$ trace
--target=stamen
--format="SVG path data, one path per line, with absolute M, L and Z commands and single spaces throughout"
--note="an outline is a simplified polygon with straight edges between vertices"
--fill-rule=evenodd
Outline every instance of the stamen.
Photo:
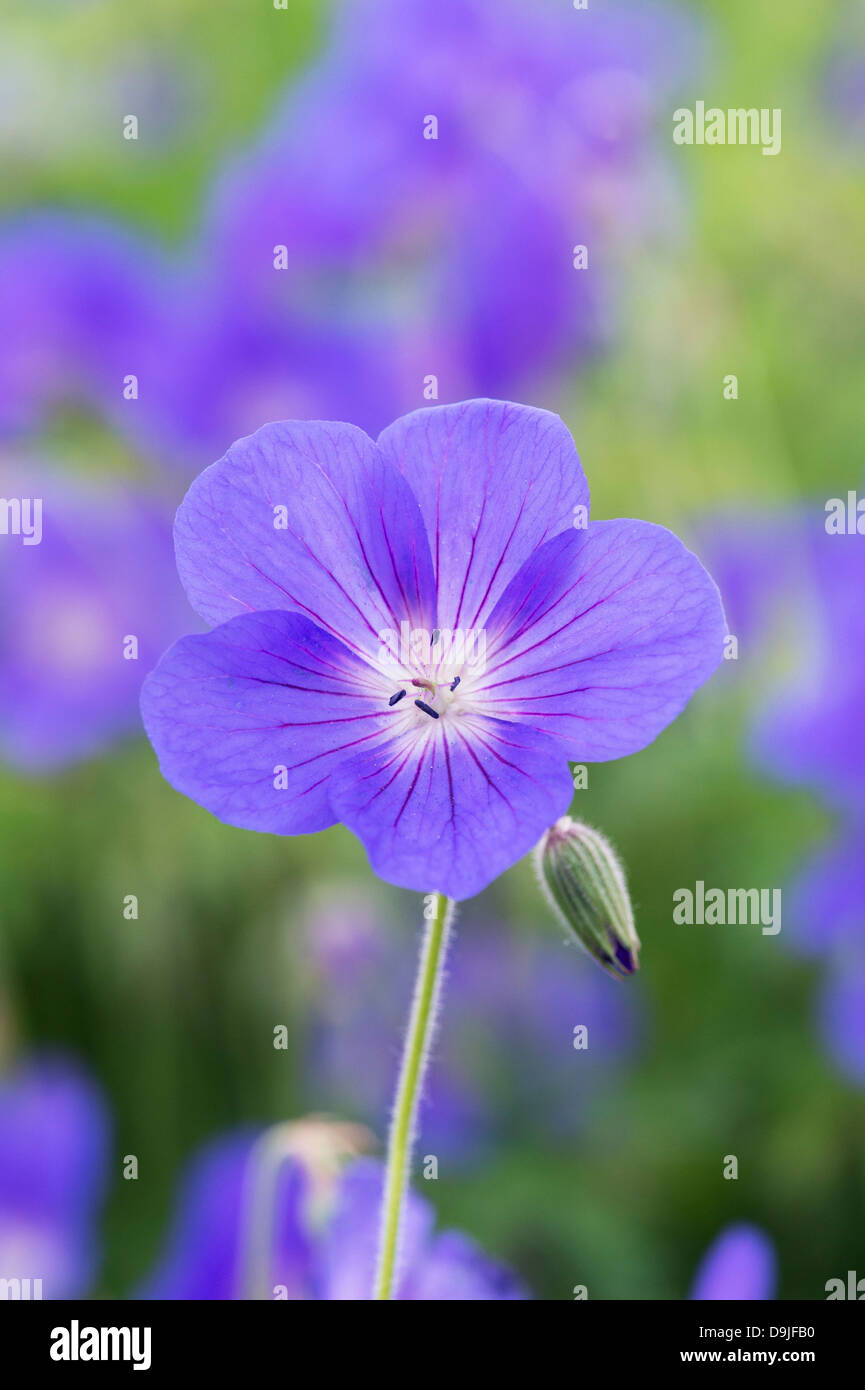
M 431 646 L 434 646 L 440 639 L 441 634 L 439 628 L 435 628 L 432 633 L 431 638 Z
M 388 702 L 389 706 L 394 706 L 408 693 L 404 690 L 400 690 L 390 697 Z
M 459 685 L 460 685 L 461 679 L 458 675 L 449 686 L 450 690 L 454 692 Z
M 439 719 L 439 714 L 427 704 L 419 699 L 416 699 L 414 702 L 417 707 L 435 719 Z
M 436 692 L 436 686 L 431 680 L 422 678 L 417 678 L 412 680 L 411 683 L 415 687 L 427 689 L 434 696 Z

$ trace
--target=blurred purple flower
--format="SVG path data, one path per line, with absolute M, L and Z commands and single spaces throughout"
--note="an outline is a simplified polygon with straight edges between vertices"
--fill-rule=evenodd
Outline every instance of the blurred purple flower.
M 850 146 L 861 150 L 865 135 L 865 47 L 860 47 L 856 52 L 835 52 L 828 63 L 824 79 L 824 93 L 826 105 L 834 116 L 838 126 L 847 137 Z
M 30 1280 L 30 1298 L 40 1297 L 32 1281 L 41 1280 L 41 1298 L 57 1300 L 84 1295 L 93 1279 L 96 1255 L 95 1225 L 104 1190 L 108 1151 L 108 1125 L 104 1103 L 94 1084 L 74 1065 L 60 1057 L 35 1057 L 21 1063 L 0 1079 L 0 1280 Z
M 731 679 L 752 667 L 764 665 L 766 646 L 791 591 L 801 581 L 802 517 L 800 512 L 778 510 L 757 515 L 735 510 L 716 513 L 699 527 L 696 548 L 713 575 L 720 591 L 729 631 L 739 639 L 738 660 L 725 663 Z
M 41 430 L 54 412 L 66 408 L 85 409 L 134 436 L 146 429 L 146 381 L 165 348 L 171 275 L 153 246 L 144 239 L 112 223 L 57 212 L 25 215 L 0 227 L 0 317 L 4 326 L 0 345 L 0 434 L 15 435 Z M 124 379 L 131 375 L 138 376 L 142 384 L 139 399 L 124 399 Z
M 791 924 L 795 943 L 809 954 L 834 953 L 841 957 L 858 943 L 865 944 L 865 819 L 856 815 L 842 819 L 829 842 L 810 856 L 795 878 L 791 896 Z
M 795 876 L 788 915 L 792 939 L 805 950 L 830 956 L 818 1011 L 819 1029 L 831 1056 L 850 1079 L 865 1080 L 865 1039 L 857 1010 L 863 994 L 861 952 L 865 942 L 865 666 L 859 656 L 865 645 L 865 535 L 827 533 L 825 509 L 816 504 L 799 512 L 744 519 L 738 528 L 727 518 L 706 531 L 706 548 L 735 628 L 738 614 L 747 646 L 764 660 L 779 630 L 792 630 L 793 661 L 779 688 L 776 682 L 764 695 L 751 744 L 756 759 L 769 773 L 790 783 L 812 787 L 839 816 L 837 831 Z
M 855 657 L 865 646 L 865 606 L 861 598 L 865 585 L 865 536 L 826 534 L 822 513 L 804 515 L 794 552 L 799 564 L 795 596 L 802 604 L 796 635 L 798 646 L 796 666 L 761 716 L 757 734 L 757 747 L 766 764 L 787 781 L 815 786 L 832 806 L 856 812 L 865 811 L 865 738 L 861 737 L 865 707 L 865 665 Z
M 861 4 L 852 3 L 842 6 L 834 17 L 831 44 L 820 70 L 821 104 L 835 121 L 833 146 L 839 134 L 849 150 L 861 156 L 865 140 L 865 17 Z
M 797 890 L 800 939 L 815 946 L 833 944 L 860 920 L 865 856 L 865 665 L 855 657 L 865 644 L 865 536 L 826 534 L 824 511 L 815 505 L 808 511 L 746 519 L 738 529 L 728 518 L 705 530 L 703 549 L 713 567 L 734 631 L 740 623 L 745 649 L 757 652 L 763 665 L 780 632 L 792 639 L 792 655 L 781 681 L 766 682 L 751 744 L 756 761 L 778 779 L 813 788 L 844 818 L 839 838 L 806 868 Z
M 518 0 L 444 0 L 431 9 L 422 0 L 343 4 L 323 58 L 293 89 L 260 144 L 218 178 L 199 231 L 175 257 L 107 221 L 54 212 L 19 218 L 0 231 L 0 289 L 4 334 L 0 349 L 0 431 L 33 431 L 62 406 L 93 411 L 161 461 L 196 470 L 264 421 L 290 418 L 349 419 L 372 432 L 419 401 L 429 375 L 438 377 L 444 397 L 525 392 L 607 338 L 623 232 L 632 240 L 679 225 L 651 130 L 667 78 L 693 64 L 694 35 L 681 17 L 663 9 L 580 13 Z M 589 269 L 574 269 L 574 246 L 588 247 Z M 138 399 L 123 399 L 124 380 L 138 377 Z M 431 115 L 438 121 L 437 140 L 423 137 Z
M 264 1296 L 297 1300 L 362 1301 L 371 1298 L 378 1235 L 383 1168 L 377 1161 L 360 1159 L 345 1169 L 323 1206 L 307 1167 L 292 1157 L 285 1158 L 275 1176 L 271 1221 L 262 1251 L 266 1269 L 250 1269 L 249 1256 L 255 1245 L 253 1189 L 258 1176 L 255 1137 L 238 1136 L 214 1143 L 194 1161 L 182 1188 L 177 1215 L 163 1256 L 140 1296 L 160 1300 L 236 1300 L 252 1297 L 263 1287 Z M 456 1232 L 434 1233 L 434 1214 L 430 1205 L 409 1191 L 406 1199 L 402 1272 L 396 1297 L 403 1300 L 498 1301 L 526 1298 L 526 1294 L 511 1273 L 485 1255 L 470 1239 Z
M 176 643 L 143 685 L 143 719 L 167 780 L 229 824 L 279 834 L 309 833 L 342 821 L 362 840 L 375 873 L 397 885 L 461 899 L 473 896 L 530 850 L 546 828 L 568 809 L 574 791 L 566 760 L 605 761 L 645 748 L 676 716 L 720 661 L 724 623 L 716 588 L 699 563 L 668 530 L 624 519 L 575 528 L 575 512 L 588 513 L 588 489 L 571 437 L 561 420 L 547 412 L 502 402 L 475 401 L 413 413 L 385 430 L 376 444 L 353 425 L 291 422 L 268 426 L 237 444 L 195 482 L 178 513 L 175 531 L 178 566 L 192 604 L 217 629 Z M 470 646 L 451 637 L 466 632 L 478 639 Z
M 241 296 L 233 299 L 229 279 L 222 271 L 210 277 L 189 265 L 178 268 L 160 352 L 149 366 L 144 385 L 140 428 L 146 432 L 146 443 L 155 458 L 164 454 L 180 467 L 194 473 L 223 453 L 231 442 L 255 431 L 263 422 L 286 419 L 349 419 L 362 427 L 376 427 L 389 416 L 393 395 L 392 376 L 395 366 L 392 339 L 379 327 L 363 322 L 332 324 L 304 312 L 302 306 L 251 305 Z
M 140 681 L 165 645 L 194 621 L 174 573 L 171 533 L 165 511 L 156 501 L 125 485 L 67 476 L 17 458 L 0 457 L 0 524 L 7 515 L 5 503 L 41 503 L 41 539 L 33 545 L 13 531 L 17 514 L 13 509 L 7 534 L 0 534 L 0 758 L 25 771 L 46 771 L 100 751 L 113 737 L 137 732 Z
M 660 224 L 674 231 L 664 167 L 653 147 L 653 123 L 667 79 L 693 63 L 694 34 L 682 17 L 660 7 L 586 10 L 521 0 L 374 0 L 342 4 L 323 58 L 287 97 L 259 144 L 219 179 L 204 220 L 200 243 L 222 292 L 270 315 L 280 298 L 291 315 L 309 309 L 333 323 L 386 322 L 414 364 L 411 383 L 375 427 L 417 403 L 425 375 L 438 374 L 446 400 L 469 395 L 530 394 L 549 369 L 572 365 L 574 355 L 597 346 L 607 332 L 608 302 L 623 227 L 637 240 Z M 589 247 L 589 270 L 574 269 L 575 245 Z M 288 268 L 274 275 L 273 249 L 286 246 Z
M 774 1297 L 777 1279 L 775 1251 L 772 1242 L 763 1231 L 752 1225 L 742 1223 L 726 1227 L 705 1254 L 697 1271 L 690 1295 L 692 1301 L 767 1301 Z
M 495 1142 L 530 1127 L 533 1134 L 554 1140 L 574 1134 L 583 1121 L 587 1104 L 632 1048 L 636 1030 L 632 999 L 597 972 L 586 970 L 575 952 L 504 928 L 470 920 L 460 932 L 459 949 L 452 954 L 442 1032 L 425 1087 L 419 1127 L 424 1150 L 454 1161 L 476 1160 Z M 380 1134 L 386 1129 L 394 1066 L 404 1022 L 401 1000 L 410 992 L 413 972 L 413 943 L 383 920 L 360 884 L 354 889 L 317 897 L 306 912 L 298 969 L 311 960 L 317 988 L 304 990 L 316 1000 L 310 1015 L 306 1070 L 310 1086 L 309 1102 L 359 1117 Z M 574 1029 L 586 1026 L 589 1048 L 574 1050 Z
M 839 956 L 830 962 L 821 986 L 818 1002 L 818 1018 L 820 1030 L 827 1051 L 842 1075 L 860 1087 L 865 1086 L 865 943 L 862 938 L 865 918 L 859 897 L 859 943 L 857 949 Z M 865 839 L 860 849 L 865 853 Z
M 0 436 L 39 436 L 62 410 L 91 416 L 125 436 L 150 463 L 196 471 L 265 420 L 289 416 L 319 418 L 341 415 L 363 424 L 380 422 L 394 395 L 388 379 L 394 349 L 382 331 L 357 322 L 342 327 L 307 316 L 299 305 L 287 314 L 261 303 L 253 310 L 242 296 L 233 298 L 225 274 L 207 275 L 198 246 L 177 257 L 162 256 L 153 244 L 109 222 L 57 212 L 22 217 L 0 228 L 0 305 L 5 332 L 0 343 Z

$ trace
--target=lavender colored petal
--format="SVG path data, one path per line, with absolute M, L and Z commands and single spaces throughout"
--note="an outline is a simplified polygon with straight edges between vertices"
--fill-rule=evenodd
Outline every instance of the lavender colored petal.
M 407 1275 L 400 1297 L 414 1301 L 507 1301 L 526 1300 L 529 1295 L 521 1283 L 508 1268 L 487 1256 L 475 1242 L 458 1232 L 447 1231 L 436 1237 L 421 1264 Z
M 379 1242 L 381 1205 L 384 1176 L 384 1166 L 375 1160 L 362 1159 L 352 1164 L 343 1174 L 335 1206 L 328 1221 L 320 1255 L 321 1298 L 329 1300 L 369 1300 L 372 1295 Z M 402 1286 L 413 1268 L 425 1259 L 434 1224 L 434 1214 L 429 1206 L 410 1190 L 406 1193 L 401 1232 L 400 1272 L 397 1277 L 396 1298 L 402 1297 Z
M 527 1297 L 521 1286 L 511 1272 L 487 1257 L 471 1239 L 451 1231 L 434 1237 L 434 1214 L 430 1206 L 409 1189 L 406 1194 L 401 1235 L 401 1251 L 395 1298 L 406 1301 L 475 1300 L 499 1301 Z M 320 1297 L 331 1300 L 367 1300 L 371 1297 L 379 1238 L 380 1208 L 384 1175 L 383 1165 L 373 1160 L 360 1160 L 347 1169 L 341 1180 L 337 1204 L 329 1220 L 323 1242 L 322 1260 L 323 1282 Z
M 797 625 L 797 668 L 786 676 L 783 687 L 762 713 L 753 738 L 758 759 L 778 776 L 795 783 L 813 782 L 833 803 L 865 811 L 865 741 L 862 714 L 865 686 L 862 663 L 850 657 L 865 647 L 865 537 L 826 534 L 823 514 L 815 511 L 804 516 L 796 546 L 799 613 Z
M 218 182 L 205 223 L 205 239 L 224 278 L 256 305 L 272 305 L 275 287 L 270 258 L 274 242 L 287 244 L 289 265 L 278 282 L 326 304 L 372 305 L 400 344 L 401 358 L 415 341 L 424 345 L 409 402 L 428 369 L 439 369 L 449 398 L 475 393 L 513 392 L 568 361 L 566 353 L 598 346 L 603 336 L 598 308 L 609 296 L 611 223 L 627 228 L 630 240 L 663 222 L 674 236 L 675 201 L 663 164 L 653 151 L 654 110 L 663 108 L 663 78 L 694 71 L 693 38 L 680 14 L 662 8 L 586 11 L 576 23 L 570 6 L 485 0 L 400 0 L 385 7 L 352 0 L 338 8 L 324 54 L 267 121 L 265 138 Z M 574 272 L 571 249 L 577 240 L 593 247 L 591 273 Z M 436 113 L 439 139 L 423 138 L 424 113 Z
M 818 1021 L 820 1032 L 829 1055 L 845 1077 L 860 1087 L 865 1086 L 865 962 L 860 945 L 858 952 L 833 963 L 823 984 L 818 1002 Z M 862 899 L 860 895 L 859 902 L 859 926 L 861 931 L 863 916 Z
M 143 720 L 166 780 L 228 824 L 286 835 L 317 831 L 335 823 L 329 799 L 329 777 L 351 753 L 382 738 L 387 727 L 386 698 L 375 686 L 375 674 L 335 638 L 298 613 L 273 612 L 242 615 L 206 634 L 183 638 L 168 651 L 145 683 L 141 699 Z
M 842 948 L 855 943 L 861 938 L 865 905 L 865 820 L 855 817 L 839 829 L 837 836 L 811 858 L 793 884 L 790 914 L 793 940 L 807 952 L 820 952 L 837 945 Z
M 0 458 L 0 496 L 41 501 L 42 538 L 33 546 L 12 534 L 0 538 L 0 757 L 28 773 L 41 773 L 97 752 L 117 736 L 139 732 L 138 704 L 142 679 L 167 645 L 196 624 L 174 570 L 169 516 L 156 500 L 135 489 L 77 478 L 18 455 L 12 462 Z
M 273 269 L 270 246 L 262 259 L 263 303 L 252 307 L 246 281 L 238 289 L 222 268 L 206 277 L 184 277 L 173 298 L 171 320 L 159 358 L 149 369 L 146 386 L 147 422 L 151 428 L 150 447 L 165 451 L 191 471 L 198 472 L 224 453 L 231 443 L 249 435 L 267 421 L 332 419 L 349 421 L 375 433 L 401 408 L 392 378 L 398 369 L 392 335 L 385 327 L 352 318 L 348 323 L 313 314 L 292 298 L 283 304 L 277 295 L 282 273 Z
M 808 951 L 854 942 L 861 932 L 861 903 L 865 886 L 865 745 L 862 734 L 865 691 L 862 663 L 850 658 L 865 645 L 865 610 L 861 598 L 865 582 L 865 544 L 858 534 L 827 534 L 825 505 L 816 504 L 759 518 L 717 519 L 705 528 L 706 547 L 718 562 L 722 588 L 731 600 L 732 614 L 747 645 L 756 650 L 765 643 L 770 618 L 779 618 L 783 598 L 785 625 L 775 621 L 776 636 L 787 632 L 792 622 L 792 667 L 763 706 L 750 742 L 755 760 L 775 776 L 796 784 L 811 784 L 844 813 L 834 840 L 817 851 L 794 882 L 789 915 L 793 940 Z
M 575 271 L 570 254 L 563 254 L 574 226 L 587 227 L 593 220 L 583 207 L 564 208 L 552 175 L 521 185 L 509 164 L 492 159 L 474 172 L 472 195 L 448 255 L 438 273 L 438 302 L 449 307 L 456 359 L 448 358 L 448 378 L 452 381 L 462 359 L 463 380 L 493 393 L 510 394 L 518 384 L 520 396 L 544 399 L 552 369 L 573 369 L 573 362 L 600 346 L 603 298 L 599 278 Z M 489 237 L 490 225 L 496 226 L 496 236 Z
M 167 272 L 148 245 L 120 227 L 91 218 L 74 217 L 60 213 L 40 213 L 18 218 L 4 226 L 0 235 L 3 334 L 0 338 L 0 431 L 20 431 L 38 426 L 47 412 L 72 401 L 82 401 L 121 424 L 130 423 L 139 403 L 123 401 L 124 377 L 129 373 L 146 375 L 156 345 Z
M 735 512 L 723 512 L 707 518 L 699 527 L 699 550 L 719 588 L 731 631 L 738 637 L 740 644 L 739 663 L 729 663 L 734 667 L 751 658 L 759 662 L 767 639 L 781 607 L 801 578 L 803 564 L 801 515 L 779 511 L 755 515 L 743 509 Z
M 569 807 L 574 792 L 567 766 L 554 741 L 529 728 L 481 716 L 465 715 L 462 719 L 430 721 L 428 732 L 399 734 L 333 769 L 331 788 L 333 813 L 362 839 L 374 872 L 389 882 L 421 892 L 439 891 L 461 901 L 478 893 L 532 848 L 543 832 Z
M 252 1234 L 249 1227 L 251 1185 L 255 1176 L 255 1136 L 243 1133 L 212 1144 L 191 1163 L 179 1195 L 176 1213 L 164 1253 L 138 1296 L 148 1300 L 238 1300 L 248 1296 L 246 1259 Z M 301 1165 L 288 1159 L 281 1167 L 276 1182 L 274 1225 L 269 1276 L 273 1285 L 286 1285 L 289 1298 L 303 1299 L 311 1296 L 312 1244 L 304 1226 L 303 1209 L 307 1184 Z
M 482 630 L 507 585 L 538 546 L 573 525 L 575 505 L 589 506 L 588 487 L 570 433 L 558 416 L 546 411 L 500 401 L 478 400 L 419 410 L 393 423 L 378 438 L 383 455 L 403 473 L 419 502 L 430 541 L 438 589 L 437 623 L 444 629 Z
M 434 625 L 434 590 L 429 550 L 416 503 L 406 482 L 382 459 L 369 437 L 352 425 L 317 422 L 284 422 L 267 426 L 235 444 L 194 482 L 178 512 L 175 533 L 178 568 L 193 606 L 211 623 L 223 622 L 249 609 L 302 611 L 366 656 L 376 654 L 381 629 L 398 630 L 402 620 L 427 629 Z
M 772 1300 L 776 1287 L 776 1257 L 773 1244 L 762 1230 L 752 1225 L 742 1223 L 727 1227 L 710 1247 L 702 1259 L 689 1298 L 698 1301 L 734 1301 L 738 1300 L 757 1301 Z
M 323 1220 L 312 1217 L 310 1183 L 301 1164 L 288 1159 L 279 1171 L 275 1197 L 275 1219 L 268 1279 L 276 1286 L 284 1285 L 291 1300 L 362 1301 L 371 1299 L 375 1270 L 384 1169 L 377 1161 L 363 1159 L 344 1169 Z M 195 1160 L 181 1189 L 176 1216 L 163 1257 L 138 1296 L 146 1299 L 193 1300 L 236 1300 L 248 1296 L 251 1194 L 255 1173 L 254 1136 L 240 1135 L 216 1142 Z M 402 1251 L 396 1298 L 518 1298 L 516 1281 L 492 1261 L 486 1261 L 473 1243 L 451 1235 L 433 1241 L 434 1214 L 428 1204 L 409 1191 L 405 1200 Z
M 570 758 L 603 761 L 639 751 L 673 720 L 721 660 L 726 626 L 717 588 L 698 560 L 667 529 L 639 521 L 615 520 L 560 534 L 538 550 L 515 578 L 490 617 L 486 669 L 479 681 L 479 693 L 491 715 L 520 720 L 559 739 Z
M 95 1224 L 105 1185 L 108 1154 L 108 1123 L 104 1100 L 90 1079 L 63 1057 L 33 1057 L 0 1079 L 0 1279 L 41 1279 L 44 1299 L 60 1299 L 84 1295 L 92 1281 L 96 1253 Z

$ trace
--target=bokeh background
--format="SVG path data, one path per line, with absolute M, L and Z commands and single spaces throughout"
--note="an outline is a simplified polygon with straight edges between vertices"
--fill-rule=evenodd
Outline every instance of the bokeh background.
M 704 1251 L 734 1221 L 761 1227 L 777 1251 L 778 1298 L 823 1298 L 826 1280 L 865 1266 L 865 1047 L 863 741 L 863 564 L 853 535 L 812 547 L 827 501 L 862 485 L 865 191 L 865 26 L 860 8 L 802 0 L 710 0 L 667 6 L 517 4 L 357 5 L 349 22 L 329 3 L 295 0 L 283 11 L 244 0 L 156 0 L 146 5 L 4 0 L 0 150 L 0 495 L 46 498 L 42 546 L 0 535 L 0 1058 L 10 1088 L 30 1058 L 58 1053 L 99 1087 L 110 1126 L 104 1174 L 91 1163 L 93 1263 L 76 1292 L 116 1298 L 135 1292 L 159 1258 L 188 1156 L 222 1133 L 324 1111 L 364 1124 L 382 1145 L 420 924 L 420 902 L 371 878 L 361 846 L 344 830 L 288 841 L 227 828 L 165 785 L 136 720 L 136 685 L 167 643 L 196 625 L 173 576 L 169 519 L 194 473 L 274 414 L 349 418 L 374 431 L 424 400 L 424 376 L 436 373 L 442 402 L 473 394 L 511 396 L 561 412 L 573 433 L 592 487 L 594 516 L 641 516 L 678 530 L 716 571 L 740 649 L 654 746 L 626 761 L 592 767 L 573 809 L 611 836 L 626 864 L 644 950 L 639 977 L 613 982 L 563 937 L 523 863 L 462 910 L 418 1153 L 439 1156 L 438 1180 L 419 1183 L 444 1224 L 460 1227 L 519 1273 L 536 1297 L 685 1299 Z M 783 109 L 783 151 L 673 146 L 672 111 L 695 103 Z M 784 889 L 784 929 L 673 925 L 672 891 L 701 879 L 708 885 Z M 0 1142 L 0 1251 L 12 1249 L 40 1202 L 20 1176 L 28 1119 L 7 1104 Z M 768 735 L 780 699 L 795 728 L 780 753 Z M 421 118 L 439 112 L 439 141 L 423 143 Z M 123 635 L 140 637 L 139 661 L 121 659 Z M 60 1120 L 38 1142 L 61 1156 Z M 588 245 L 589 270 L 572 268 L 573 244 Z M 139 399 L 122 397 L 127 372 L 139 375 Z M 810 756 L 839 728 L 831 760 Z M 589 1026 L 589 1049 L 573 1049 L 576 1025 Z M 287 245 L 288 270 L 273 269 L 275 244 Z M 723 1179 L 725 1155 L 738 1156 L 738 1180 Z M 123 138 L 126 115 L 139 116 L 138 140 Z M 123 1179 L 125 1156 L 138 1157 L 138 1180 Z

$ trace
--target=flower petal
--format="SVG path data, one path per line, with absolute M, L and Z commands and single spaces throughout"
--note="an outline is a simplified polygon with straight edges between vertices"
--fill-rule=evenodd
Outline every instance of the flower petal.
M 381 628 L 396 630 L 404 619 L 417 627 L 432 627 L 435 610 L 434 587 L 429 549 L 417 503 L 403 477 L 379 455 L 373 442 L 360 430 L 348 424 L 288 421 L 269 425 L 235 444 L 194 482 L 178 512 L 175 533 L 178 567 L 192 605 L 209 621 L 217 624 L 248 610 L 301 610 L 364 655 L 376 649 Z
M 186 1172 L 169 1236 L 158 1263 L 137 1296 L 147 1301 L 217 1301 L 238 1300 L 252 1296 L 248 1283 L 250 1275 L 261 1277 L 262 1271 L 248 1269 L 248 1260 L 255 1232 L 250 1229 L 251 1193 L 256 1176 L 255 1165 L 259 1160 L 255 1134 L 245 1132 L 223 1137 L 196 1154 Z M 276 1181 L 268 1268 L 264 1274 L 266 1285 L 282 1284 L 291 1299 L 309 1298 L 313 1275 L 313 1246 L 305 1229 L 303 1211 L 307 1196 L 307 1181 L 301 1165 L 292 1159 L 282 1163 Z
M 489 1257 L 473 1240 L 456 1231 L 446 1231 L 435 1238 L 422 1265 L 408 1278 L 400 1296 L 406 1300 L 421 1301 L 514 1301 L 527 1299 L 528 1294 L 514 1274 L 507 1268 Z
M 648 523 L 623 519 L 591 524 L 586 531 L 563 533 L 538 550 L 509 587 L 490 619 L 486 669 L 476 691 L 491 715 L 519 720 L 561 738 L 571 759 L 606 760 L 636 752 L 651 742 L 676 716 L 721 660 L 726 626 L 717 588 L 696 557 L 668 530 Z
M 573 525 L 575 505 L 589 506 L 588 487 L 570 433 L 558 416 L 546 411 L 500 401 L 474 400 L 459 404 L 419 410 L 395 422 L 379 436 L 379 448 L 405 475 L 420 505 L 432 550 L 438 589 L 438 623 L 442 628 L 481 628 L 505 589 L 538 545 Z
M 89 1289 L 96 1263 L 98 1214 L 106 1184 L 110 1147 L 109 1124 L 104 1098 L 90 1078 L 60 1053 L 28 1057 L 0 1079 L 0 1279 L 40 1277 L 45 1299 L 82 1298 Z
M 704 1256 L 696 1275 L 690 1295 L 691 1300 L 702 1301 L 742 1300 L 757 1301 L 771 1300 L 777 1282 L 775 1250 L 769 1238 L 760 1228 L 744 1223 L 727 1226 L 716 1239 Z
M 514 1274 L 487 1256 L 472 1240 L 454 1230 L 434 1235 L 435 1215 L 431 1206 L 408 1187 L 404 1198 L 395 1299 L 410 1301 L 500 1301 L 527 1297 Z M 384 1176 L 384 1166 L 375 1160 L 360 1159 L 346 1169 L 341 1179 L 335 1206 L 324 1232 L 321 1246 L 322 1284 L 320 1298 L 339 1301 L 369 1300 L 372 1295 L 376 1259 L 380 1238 L 380 1213 Z
M 333 811 L 363 842 L 375 873 L 393 884 L 422 892 L 439 891 L 459 900 L 474 896 L 529 851 L 543 832 L 570 806 L 573 788 L 564 757 L 553 740 L 531 729 L 481 716 L 465 715 L 455 720 L 431 721 L 429 734 L 406 733 L 378 744 L 334 769 L 331 785 Z
M 381 1207 L 385 1173 L 383 1165 L 374 1159 L 358 1159 L 345 1169 L 341 1178 L 335 1204 L 323 1235 L 320 1257 L 321 1298 L 334 1301 L 362 1301 L 371 1299 L 375 1280 L 376 1258 L 380 1241 Z M 403 1298 L 402 1287 L 407 1272 L 423 1261 L 434 1228 L 434 1212 L 429 1205 L 408 1188 L 405 1194 L 402 1214 L 396 1298 Z
M 791 902 L 787 915 L 791 923 L 789 938 L 806 954 L 817 955 L 831 950 L 849 964 L 850 953 L 862 937 L 862 904 L 865 899 L 865 820 L 860 813 L 840 823 L 829 840 L 807 859 L 785 896 Z
M 48 414 L 72 401 L 113 420 L 122 431 L 135 429 L 134 419 L 147 411 L 146 391 L 132 409 L 120 390 L 125 373 L 136 373 L 142 382 L 149 379 L 150 364 L 164 340 L 172 277 L 168 266 L 145 239 L 98 217 L 35 210 L 4 222 L 0 231 L 0 281 L 3 287 L 3 332 L 0 338 L 0 430 L 41 431 Z
M 833 961 L 821 985 L 817 1011 L 819 1028 L 825 1048 L 843 1076 L 859 1087 L 865 1086 L 865 957 L 860 944 L 857 949 Z
M 169 513 L 141 490 L 63 474 L 22 453 L 13 463 L 0 457 L 0 496 L 24 498 L 41 510 L 41 544 L 17 543 L 0 536 L 0 590 L 3 610 L 0 625 L 0 757 L 27 772 L 45 772 L 100 751 L 116 737 L 138 729 L 141 678 L 171 641 L 200 626 L 186 601 L 174 570 Z M 137 642 L 137 659 L 122 659 L 132 634 Z
M 145 682 L 142 697 L 143 720 L 167 781 L 225 822 L 244 828 L 281 834 L 309 833 L 334 824 L 328 797 L 328 777 L 338 758 L 349 756 L 386 729 L 386 703 L 375 690 L 373 674 L 346 647 L 300 614 L 274 612 L 240 616 L 206 634 L 183 638 L 171 648 Z

